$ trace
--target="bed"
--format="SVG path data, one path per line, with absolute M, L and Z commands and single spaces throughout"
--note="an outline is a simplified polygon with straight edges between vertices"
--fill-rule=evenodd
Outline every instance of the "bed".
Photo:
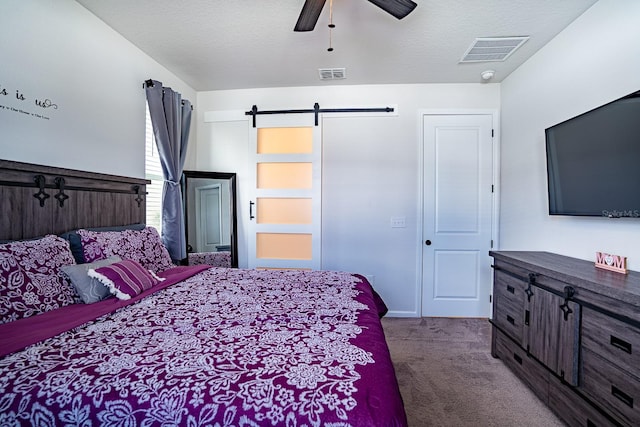
M 10 219 L 0 224 L 0 299 L 0 425 L 87 425 L 149 426 L 156 425 L 215 426 L 406 426 L 407 420 L 379 318 L 387 311 L 383 302 L 363 276 L 345 272 L 235 269 L 205 265 L 173 266 L 154 229 L 144 226 L 144 198 L 146 181 L 0 160 L 0 197 L 11 205 Z M 34 217 L 46 223 L 31 224 Z

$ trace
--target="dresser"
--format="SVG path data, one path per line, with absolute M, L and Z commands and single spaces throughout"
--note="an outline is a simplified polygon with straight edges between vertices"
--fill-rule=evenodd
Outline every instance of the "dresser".
M 552 410 L 570 426 L 640 426 L 640 272 L 630 272 L 626 275 L 596 268 L 592 262 L 546 252 L 491 251 L 494 267 L 492 330 L 492 355 L 500 359 Z

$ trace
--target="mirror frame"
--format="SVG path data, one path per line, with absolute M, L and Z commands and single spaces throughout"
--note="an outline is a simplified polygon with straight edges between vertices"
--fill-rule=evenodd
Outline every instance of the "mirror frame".
M 231 246 L 231 268 L 238 268 L 237 226 L 237 206 L 236 208 L 237 194 L 236 173 L 197 171 L 184 170 L 182 176 L 181 183 L 183 199 L 185 230 L 185 238 L 188 243 L 188 213 L 189 215 L 187 200 L 186 201 L 189 187 L 189 178 L 229 180 L 230 186 L 230 209 L 231 225 L 230 230 L 231 234 L 230 238 Z M 186 260 L 188 263 L 188 255 Z

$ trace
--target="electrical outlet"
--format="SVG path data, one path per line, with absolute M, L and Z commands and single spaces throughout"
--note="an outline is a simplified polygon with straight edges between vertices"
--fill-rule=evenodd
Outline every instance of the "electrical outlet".
M 406 226 L 406 219 L 403 215 L 402 217 L 391 217 L 390 224 L 391 224 L 391 228 L 405 228 Z

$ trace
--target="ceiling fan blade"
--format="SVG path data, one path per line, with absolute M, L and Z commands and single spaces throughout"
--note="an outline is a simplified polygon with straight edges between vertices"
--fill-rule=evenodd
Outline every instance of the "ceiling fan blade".
M 413 11 L 417 5 L 416 3 L 410 0 L 369 0 L 370 2 L 379 7 L 390 14 L 399 19 L 403 18 Z
M 312 31 L 317 23 L 319 16 L 325 4 L 326 0 L 306 0 L 304 4 L 300 14 L 297 22 L 294 28 L 294 31 L 299 32 Z

